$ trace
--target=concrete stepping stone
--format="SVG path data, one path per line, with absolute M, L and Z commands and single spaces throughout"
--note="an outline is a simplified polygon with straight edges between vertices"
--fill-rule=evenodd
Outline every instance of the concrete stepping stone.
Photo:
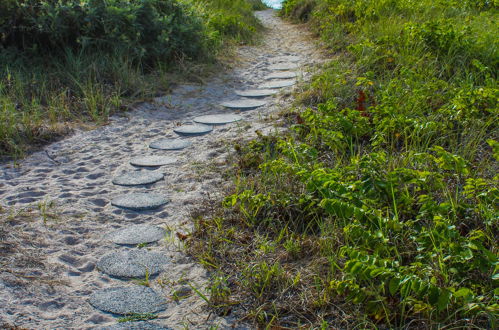
M 168 262 L 168 258 L 164 255 L 156 252 L 153 252 L 142 249 L 130 250 L 113 252 L 102 257 L 97 264 L 97 268 L 104 273 L 111 276 L 119 278 L 144 278 L 148 275 L 153 276 L 158 274 Z
M 238 96 L 247 97 L 251 97 L 258 98 L 270 96 L 274 95 L 278 93 L 278 91 L 271 89 L 250 89 L 252 90 L 239 91 L 235 91 L 235 92 Z
M 284 71 L 295 70 L 299 68 L 299 65 L 295 63 L 281 63 L 277 64 L 271 65 L 268 67 L 270 70 L 280 71 Z
M 171 328 L 165 327 L 156 323 L 145 321 L 137 321 L 135 322 L 131 321 L 127 321 L 129 322 L 125 322 L 106 327 L 100 328 L 102 330 L 174 330 Z
M 180 135 L 185 136 L 198 136 L 210 133 L 213 129 L 213 127 L 211 126 L 200 124 L 187 124 L 189 125 L 184 125 L 174 128 L 174 132 Z
M 149 147 L 153 149 L 168 150 L 180 150 L 189 147 L 192 143 L 189 141 L 184 140 L 180 139 L 172 139 L 164 138 L 166 139 L 161 139 L 150 143 Z
M 166 234 L 166 230 L 160 227 L 144 224 L 138 224 L 125 227 L 115 231 L 105 236 L 105 238 L 111 241 L 116 244 L 121 245 L 133 245 L 149 243 L 155 242 L 161 240 Z
M 215 114 L 213 115 L 209 115 L 199 116 L 194 118 L 193 121 L 198 123 L 210 125 L 222 125 L 235 122 L 242 120 L 242 117 L 238 115 L 232 114 Z
M 166 309 L 167 302 L 163 296 L 151 288 L 144 286 L 137 285 L 135 286 L 106 288 L 93 293 L 90 297 L 89 302 L 93 307 L 103 311 L 121 315 L 155 313 Z
M 279 79 L 290 79 L 298 77 L 296 76 L 298 75 L 294 72 L 287 71 L 284 71 L 280 72 L 275 72 L 270 74 L 265 77 L 266 80 Z
M 111 182 L 116 185 L 129 186 L 141 185 L 150 184 L 160 181 L 164 178 L 164 174 L 162 173 L 150 171 L 134 171 L 125 173 L 116 177 Z
M 262 106 L 266 104 L 268 102 L 263 101 L 247 99 L 239 99 L 241 100 L 229 101 L 221 103 L 222 106 L 230 109 L 245 110 L 250 110 L 255 109 Z
M 288 79 L 289 80 L 278 80 L 267 82 L 260 86 L 263 88 L 267 88 L 276 89 L 293 86 L 294 85 L 296 84 L 296 80 L 292 80 Z
M 282 55 L 284 56 L 279 56 L 274 58 L 274 60 L 281 62 L 298 62 L 300 59 L 300 57 L 295 55 Z
M 153 210 L 158 208 L 168 203 L 170 201 L 162 195 L 154 193 L 130 193 L 128 194 L 120 195 L 115 198 L 110 203 L 115 206 L 136 211 Z
M 142 156 L 132 159 L 130 162 L 131 165 L 142 167 L 157 167 L 172 164 L 178 161 L 175 157 L 167 156 Z

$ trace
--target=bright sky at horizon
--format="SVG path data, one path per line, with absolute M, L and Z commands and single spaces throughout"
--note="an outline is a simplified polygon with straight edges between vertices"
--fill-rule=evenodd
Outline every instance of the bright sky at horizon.
M 262 1 L 273 8 L 278 9 L 282 8 L 281 7 L 281 3 L 284 1 L 282 0 L 264 0 Z

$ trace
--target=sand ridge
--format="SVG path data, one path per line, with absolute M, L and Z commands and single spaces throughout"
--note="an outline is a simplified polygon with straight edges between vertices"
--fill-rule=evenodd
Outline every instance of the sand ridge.
M 0 165 L 0 204 L 3 209 L 0 224 L 0 324 L 31 329 L 90 329 L 111 326 L 117 323 L 117 316 L 94 309 L 88 299 L 100 290 L 122 286 L 131 287 L 138 284 L 110 277 L 96 269 L 96 263 L 108 252 L 128 248 L 119 246 L 105 238 L 108 233 L 135 224 L 145 224 L 163 227 L 173 235 L 147 246 L 148 250 L 166 255 L 169 260 L 167 269 L 150 282 L 150 287 L 167 299 L 165 309 L 159 312 L 155 323 L 176 329 L 187 327 L 193 329 L 217 325 L 224 328 L 237 324 L 237 320 L 231 316 L 224 318 L 211 314 L 203 300 L 189 289 L 192 285 L 205 293 L 207 274 L 203 268 L 185 255 L 174 233 L 190 231 L 192 225 L 189 215 L 203 201 L 214 198 L 225 183 L 220 173 L 235 141 L 239 142 L 254 137 L 256 131 L 267 132 L 276 129 L 272 120 L 279 111 L 292 101 L 286 94 L 264 98 L 267 103 L 258 109 L 242 112 L 224 109 L 220 104 L 223 100 L 237 100 L 241 98 L 234 92 L 260 88 L 275 65 L 298 68 L 298 80 L 307 80 L 307 67 L 322 60 L 310 36 L 301 27 L 280 21 L 271 10 L 256 13 L 268 29 L 261 45 L 241 47 L 238 51 L 240 62 L 236 68 L 212 78 L 204 85 L 181 85 L 169 95 L 141 105 L 124 115 L 113 117 L 109 125 L 92 131 L 79 132 L 28 157 L 17 165 L 11 163 Z M 151 142 L 165 138 L 178 139 L 173 130 L 181 124 L 191 124 L 196 116 L 224 113 L 238 113 L 244 120 L 216 127 L 209 134 L 187 138 L 192 144 L 185 149 L 174 151 L 148 148 Z M 178 162 L 160 167 L 142 169 L 164 173 L 164 180 L 152 184 L 134 187 L 113 185 L 112 178 L 133 170 L 130 159 L 146 156 L 169 156 L 177 158 Z M 117 196 L 132 193 L 155 193 L 168 196 L 170 202 L 159 209 L 139 212 L 115 207 L 110 202 Z M 176 292 L 192 292 L 185 298 L 177 301 L 173 298 Z

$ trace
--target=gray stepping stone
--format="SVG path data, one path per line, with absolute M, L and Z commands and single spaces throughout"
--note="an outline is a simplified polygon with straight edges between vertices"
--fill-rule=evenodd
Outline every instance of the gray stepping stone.
M 174 330 L 171 328 L 165 327 L 156 323 L 145 321 L 138 321 L 136 322 L 130 321 L 126 322 L 125 322 L 106 327 L 100 328 L 102 330 Z
M 161 227 L 144 224 L 138 224 L 125 227 L 115 231 L 107 235 L 106 234 L 106 238 L 116 244 L 121 245 L 135 245 L 139 244 L 150 243 L 158 241 L 164 237 L 166 233 L 165 229 L 161 228 Z
M 274 60 L 281 62 L 298 62 L 300 59 L 300 57 L 295 55 L 285 55 L 283 56 L 279 56 L 274 58 Z
M 128 172 L 114 178 L 112 182 L 116 185 L 131 186 L 139 185 L 150 184 L 160 181 L 164 178 L 164 174 L 158 172 L 146 171 L 134 171 L 132 172 Z
M 252 90 L 239 91 L 235 91 L 236 94 L 240 96 L 247 97 L 253 97 L 257 98 L 269 96 L 274 95 L 278 93 L 278 91 L 271 89 L 250 89 Z
M 213 129 L 213 127 L 207 125 L 199 124 L 187 124 L 189 125 L 184 125 L 174 128 L 174 132 L 180 135 L 187 136 L 198 136 L 210 133 Z
M 270 71 L 271 70 L 282 71 L 294 70 L 299 68 L 299 65 L 298 65 L 294 63 L 278 63 L 280 64 L 276 64 L 269 66 Z
M 151 276 L 157 275 L 168 262 L 168 258 L 162 254 L 148 251 L 143 249 L 137 250 L 129 250 L 110 253 L 101 258 L 97 264 L 97 268 L 104 273 L 117 278 L 145 278 L 147 274 Z
M 296 76 L 298 75 L 294 72 L 284 71 L 282 72 L 275 72 L 270 74 L 265 77 L 266 80 L 279 79 L 290 79 L 298 77 Z
M 189 141 L 184 140 L 180 139 L 170 139 L 164 138 L 166 139 L 161 139 L 150 143 L 149 147 L 154 149 L 167 150 L 180 150 L 190 146 L 192 143 Z
M 138 157 L 131 160 L 130 163 L 131 164 L 135 166 L 144 167 L 155 167 L 172 164 L 178 161 L 175 157 L 167 156 L 141 156 L 143 157 Z
M 103 289 L 93 293 L 90 297 L 89 302 L 93 307 L 103 311 L 121 315 L 155 313 L 166 309 L 167 302 L 163 296 L 149 287 L 136 285 L 138 286 L 122 287 L 116 287 Z
M 158 208 L 168 203 L 168 199 L 162 195 L 154 193 L 131 193 L 129 194 L 120 195 L 113 199 L 111 203 L 113 205 L 119 207 L 136 211 L 153 210 Z
M 210 125 L 222 125 L 235 122 L 242 120 L 242 117 L 238 115 L 232 114 L 216 114 L 212 115 L 207 115 L 195 117 L 193 120 L 198 123 Z
M 296 85 L 296 80 L 292 80 L 288 79 L 289 80 L 278 80 L 267 82 L 260 86 L 263 88 L 268 88 L 275 89 L 293 86 L 295 83 Z
M 262 106 L 266 104 L 266 102 L 264 101 L 255 100 L 247 99 L 239 99 L 241 100 L 230 101 L 224 102 L 220 104 L 225 107 L 230 109 L 249 110 L 255 109 Z

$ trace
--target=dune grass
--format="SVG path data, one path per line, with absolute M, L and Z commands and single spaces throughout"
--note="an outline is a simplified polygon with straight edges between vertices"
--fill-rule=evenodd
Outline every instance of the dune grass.
M 287 134 L 264 136 L 235 148 L 232 171 L 228 174 L 235 183 L 220 207 L 196 216 L 196 227 L 188 248 L 213 274 L 210 289 L 212 307 L 221 315 L 237 310 L 260 327 L 371 328 L 496 328 L 498 312 L 498 265 L 499 210 L 498 169 L 499 151 L 497 65 L 497 8 L 490 1 L 330 0 L 287 0 L 281 14 L 289 19 L 307 21 L 333 52 L 333 58 L 297 97 L 300 104 L 282 114 L 290 128 Z
M 22 157 L 26 152 L 66 134 L 75 126 L 94 126 L 106 123 L 109 115 L 127 109 L 134 101 L 145 100 L 168 91 L 172 83 L 183 80 L 199 81 L 221 64 L 216 62 L 220 50 L 232 49 L 232 45 L 255 42 L 262 28 L 252 11 L 260 5 L 261 1 L 231 0 L 77 0 L 52 1 L 48 0 L 9 0 L 0 3 L 0 156 Z

